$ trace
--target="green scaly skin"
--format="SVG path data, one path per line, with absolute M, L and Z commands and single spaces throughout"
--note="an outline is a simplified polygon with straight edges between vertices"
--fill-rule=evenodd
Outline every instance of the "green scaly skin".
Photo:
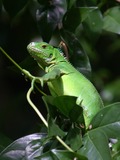
M 39 78 L 44 82 L 47 82 L 47 84 L 49 88 L 52 95 L 53 96 L 60 96 L 64 95 L 73 96 L 77 97 L 76 103 L 81 106 L 83 107 L 83 113 L 85 121 L 86 128 L 88 128 L 92 119 L 101 108 L 103 108 L 103 103 L 97 91 L 93 85 L 88 79 L 84 77 L 84 75 L 77 71 L 65 58 L 59 49 L 55 48 L 52 46 L 44 42 L 31 42 L 27 47 L 28 51 L 32 57 L 36 60 L 38 64 L 46 73 L 43 77 Z

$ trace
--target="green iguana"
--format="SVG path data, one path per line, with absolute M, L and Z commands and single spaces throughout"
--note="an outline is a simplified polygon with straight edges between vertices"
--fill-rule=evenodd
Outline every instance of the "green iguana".
M 46 73 L 44 76 L 40 77 L 40 81 L 44 83 L 45 82 L 46 82 L 53 97 L 54 96 L 60 96 L 64 95 L 73 96 L 77 97 L 76 103 L 82 107 L 83 109 L 83 114 L 85 121 L 86 128 L 88 128 L 92 119 L 99 110 L 103 107 L 103 103 L 97 91 L 91 82 L 82 74 L 73 67 L 66 59 L 63 55 L 63 54 L 58 48 L 54 48 L 54 47 L 44 42 L 31 42 L 27 47 L 28 51 L 32 57 L 36 60 L 38 64 Z

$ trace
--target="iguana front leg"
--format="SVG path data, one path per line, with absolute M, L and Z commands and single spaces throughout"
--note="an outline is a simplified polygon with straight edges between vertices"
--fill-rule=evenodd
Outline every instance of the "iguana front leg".
M 23 68 L 23 73 L 28 77 L 29 77 L 32 82 L 32 87 L 34 87 L 34 83 L 36 82 L 41 84 L 42 88 L 44 84 L 44 83 L 48 82 L 60 77 L 61 76 L 65 74 L 66 73 L 63 73 L 60 71 L 61 70 L 56 68 L 51 71 L 47 73 L 41 77 L 37 77 L 33 76 L 30 72 L 24 69 Z

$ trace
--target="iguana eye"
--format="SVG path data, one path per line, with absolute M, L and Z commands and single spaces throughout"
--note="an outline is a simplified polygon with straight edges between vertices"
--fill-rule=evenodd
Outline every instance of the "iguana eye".
M 46 45 L 42 45 L 42 47 L 44 50 L 47 46 Z

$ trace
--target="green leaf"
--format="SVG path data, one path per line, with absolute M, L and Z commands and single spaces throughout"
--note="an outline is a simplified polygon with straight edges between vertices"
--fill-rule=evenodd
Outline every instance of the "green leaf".
M 111 156 L 111 154 L 109 148 L 108 141 L 109 143 L 109 138 L 120 138 L 120 102 L 117 103 L 113 104 L 112 104 L 100 110 L 93 119 L 91 123 L 92 129 L 92 130 L 87 133 L 83 140 L 84 140 L 84 146 L 80 151 L 80 153 L 82 153 L 88 157 L 90 158 L 90 152 L 93 157 L 97 157 L 94 159 L 105 159 L 107 160 L 112 159 Z M 92 157 L 91 158 L 92 160 Z
M 120 34 L 120 17 L 119 19 L 120 11 L 120 7 L 118 6 L 114 7 L 113 7 L 109 9 L 105 12 L 104 21 L 103 29 L 107 31 L 109 31 L 115 33 Z
M 66 116 L 67 117 L 69 117 L 69 114 L 70 112 L 76 104 L 76 97 L 70 96 L 59 96 L 55 98 L 54 101 L 54 105 L 58 107 L 57 108 L 61 111 L 60 112 Z
M 78 8 L 73 8 L 69 10 L 68 11 L 64 17 L 63 21 L 63 25 L 64 29 L 68 30 L 73 33 L 74 33 L 75 30 L 80 23 L 81 21 L 80 9 Z M 75 23 L 70 23 L 73 21 Z
M 4 135 L 5 134 L 0 133 L 0 153 L 4 148 L 5 150 L 6 145 L 7 147 L 8 145 L 9 144 L 13 141 Z
M 89 131 L 88 134 L 87 132 L 83 138 L 83 146 L 79 151 L 79 153 L 87 157 L 88 157 L 89 160 L 94 160 L 92 159 L 101 160 L 111 160 L 112 158 L 110 152 L 109 146 L 108 144 L 108 140 L 105 134 L 99 129 L 95 129 L 97 130 Z
M 50 96 L 43 96 L 42 98 L 46 106 L 48 112 L 48 116 L 52 117 L 56 117 L 58 114 L 54 105 L 54 98 L 56 97 Z
M 83 108 L 77 105 L 73 106 L 72 110 L 70 110 L 69 117 L 72 122 L 76 122 L 79 123 L 84 124 L 84 118 L 82 112 L 83 114 Z
M 51 151 L 51 146 L 48 140 L 48 138 L 46 138 L 46 134 L 41 133 L 41 134 L 36 133 L 36 134 L 29 135 L 21 138 L 17 140 L 12 143 L 0 153 L 0 159 L 3 160 L 25 160 L 27 159 L 32 160 L 37 159 L 44 160 L 42 159 L 57 160 L 70 160 L 75 158 L 75 157 L 81 160 L 86 160 L 88 159 L 83 156 L 82 156 L 79 154 L 71 152 L 64 150 L 60 150 L 52 149 Z
M 113 144 L 112 146 L 112 150 L 113 160 L 119 160 L 120 158 L 120 140 L 117 140 L 117 143 Z
M 66 42 L 67 45 L 69 50 L 70 56 L 70 61 L 76 69 L 82 73 L 87 77 L 90 78 L 91 72 L 91 66 L 87 55 L 83 49 L 80 43 L 80 42 L 77 37 L 73 33 L 66 30 L 62 30 L 61 33 L 62 38 L 64 42 Z
M 77 151 L 82 145 L 82 139 L 81 132 L 79 128 L 71 127 L 69 131 L 68 132 L 67 137 L 65 141 L 74 151 Z
M 9 0 L 11 1 L 7 0 L 3 0 L 3 4 L 5 8 L 5 9 L 12 17 L 17 16 L 15 15 L 19 13 L 17 12 L 19 12 L 24 8 L 28 1 L 29 0 L 16 0 L 18 1 L 14 0 Z
M 41 155 L 42 156 L 37 157 L 37 159 L 44 160 L 71 160 L 75 159 L 80 160 L 87 160 L 87 158 L 83 156 L 76 153 L 71 152 L 63 150 L 58 150 L 54 149 L 50 151 Z
M 83 123 L 83 118 L 82 113 L 83 110 L 82 107 L 81 107 L 77 105 L 76 104 L 76 97 L 70 96 L 59 96 L 55 98 L 53 104 L 54 102 L 54 104 L 59 110 L 62 114 L 69 118 L 71 118 L 69 119 L 73 122 L 78 122 L 76 121 L 81 120 L 82 122 L 80 123 Z
M 40 155 L 42 150 L 43 150 L 43 147 L 41 147 L 43 144 L 42 139 L 44 139 L 46 135 L 47 134 L 41 134 L 43 133 L 39 134 L 38 133 L 30 135 L 20 138 L 21 139 L 18 139 L 12 143 L 0 153 L 0 159 L 3 160 L 1 159 L 8 160 L 22 160 L 26 159 L 33 160 L 36 156 Z
M 66 0 L 61 1 L 55 0 L 53 1 L 49 1 L 43 5 L 43 1 L 39 1 L 39 5 L 36 12 L 35 11 L 36 17 L 36 19 L 38 24 L 38 28 L 40 32 L 43 39 L 43 41 L 49 42 L 50 39 L 52 35 L 54 30 L 60 25 L 61 25 L 62 19 L 66 11 L 67 7 Z M 37 3 L 36 1 L 35 3 Z
M 82 5 L 82 7 L 89 6 L 95 6 L 97 2 L 97 0 L 79 0 L 75 3 L 77 3 L 77 6 L 81 7 Z
M 96 7 L 82 7 L 84 8 L 80 8 L 81 14 L 81 19 L 83 27 L 84 33 L 89 39 L 94 44 L 98 39 L 102 31 L 103 23 L 102 14 L 98 8 Z
M 67 5 L 68 7 L 66 8 L 70 9 L 73 5 L 75 5 L 76 0 L 67 0 Z
M 109 138 L 117 138 L 119 137 L 120 139 L 120 102 L 116 103 L 115 103 L 105 107 L 106 108 L 101 109 L 100 112 L 99 111 L 93 119 L 91 123 L 93 129 L 99 127 L 99 129 L 101 129 L 108 137 Z
M 53 118 L 49 116 L 48 121 L 48 134 L 50 137 L 53 136 L 57 136 L 64 137 L 65 136 L 65 132 L 63 132 L 55 122 L 56 122 Z
M 80 155 L 79 154 L 66 151 L 53 150 L 52 152 L 56 155 L 59 160 L 70 160 L 75 159 L 82 160 L 86 160 L 88 159 L 84 156 Z
M 114 155 L 112 160 L 120 160 L 120 151 L 117 151 L 119 152 L 115 155 Z

